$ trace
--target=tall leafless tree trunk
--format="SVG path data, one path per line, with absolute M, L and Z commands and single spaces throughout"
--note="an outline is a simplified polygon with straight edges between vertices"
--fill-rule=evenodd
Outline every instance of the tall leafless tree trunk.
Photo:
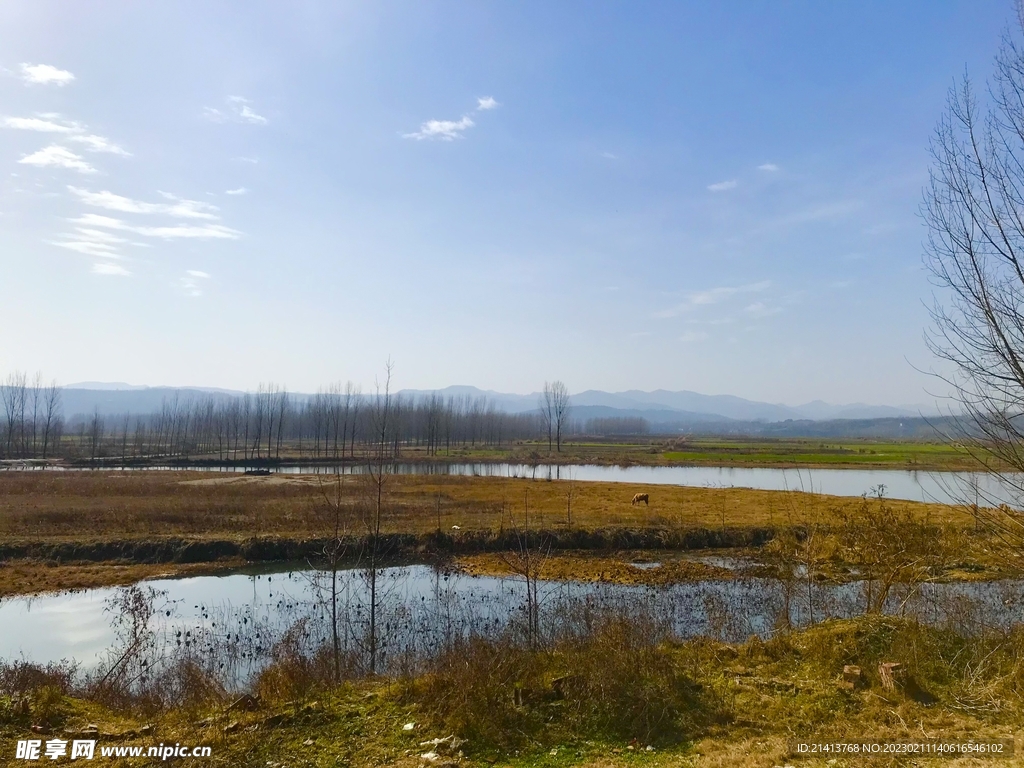
M 554 395 L 551 382 L 545 382 L 540 401 L 540 411 L 543 424 L 546 431 L 548 444 L 550 453 L 553 447 L 555 418 L 554 409 Z
M 347 508 L 343 491 L 343 476 L 337 471 L 331 483 L 321 475 L 317 477 L 321 498 L 315 510 L 317 527 L 325 539 L 323 553 L 330 578 L 330 604 L 333 672 L 335 683 L 340 682 L 341 674 L 341 642 L 339 614 L 339 595 L 338 582 L 340 566 L 346 553 L 347 536 L 349 532 Z
M 390 439 L 393 428 L 393 406 L 391 390 L 393 363 L 387 360 L 383 386 L 377 381 L 374 396 L 370 404 L 370 415 L 373 443 L 368 458 L 366 476 L 370 484 L 370 507 L 365 521 L 368 537 L 366 556 L 367 560 L 366 574 L 369 590 L 369 620 L 367 648 L 370 674 L 376 674 L 380 647 L 379 628 L 379 572 L 382 554 L 382 537 L 385 511 L 385 499 L 393 468 L 392 443 Z
M 43 404 L 44 414 L 43 435 L 42 458 L 46 458 L 55 433 L 58 427 L 58 423 L 61 418 L 62 391 L 55 380 L 43 392 Z
M 0 388 L 0 398 L 3 402 L 6 425 L 6 453 L 9 458 L 21 453 L 24 430 L 24 421 L 27 380 L 24 372 L 14 372 L 9 375 L 6 381 Z
M 561 450 L 562 437 L 567 429 L 571 408 L 569 392 L 565 384 L 560 381 L 555 381 L 550 385 L 552 398 L 552 407 L 557 451 Z
M 571 409 L 570 396 L 567 388 L 563 382 L 557 380 L 553 382 L 545 382 L 540 401 L 541 418 L 547 433 L 550 453 L 554 445 L 560 453 L 563 433 L 567 430 Z

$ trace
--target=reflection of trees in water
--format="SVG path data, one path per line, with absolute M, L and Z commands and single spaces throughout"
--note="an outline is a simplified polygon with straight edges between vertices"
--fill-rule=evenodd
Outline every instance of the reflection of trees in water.
M 290 653 L 311 658 L 332 645 L 332 612 L 309 586 L 310 574 L 277 575 L 271 598 L 241 605 L 196 603 L 191 606 L 168 602 L 166 595 L 133 587 L 120 590 L 110 604 L 119 639 L 96 678 L 107 675 L 105 685 L 129 688 L 153 682 L 165 670 L 185 662 L 228 689 L 242 687 L 279 655 L 284 643 Z M 762 578 L 738 578 L 659 587 L 543 582 L 539 632 L 541 645 L 590 636 L 609 616 L 640 619 L 679 639 L 701 636 L 738 643 L 753 635 L 765 637 L 810 623 L 812 608 L 815 621 L 863 615 L 866 603 L 866 582 L 834 584 Z M 510 639 L 526 644 L 532 632 L 525 585 L 520 579 L 477 579 L 445 569 L 384 568 L 389 587 L 377 606 L 377 673 L 414 675 L 430 661 L 467 638 Z M 888 597 L 883 610 L 967 634 L 1006 629 L 1019 622 L 1024 590 L 1022 582 L 897 585 Z M 342 677 L 354 678 L 370 672 L 366 656 L 371 628 L 365 582 L 356 571 L 340 572 L 338 622 L 342 629 Z M 302 587 L 301 595 L 288 594 L 288 587 Z M 191 618 L 181 617 L 191 608 Z

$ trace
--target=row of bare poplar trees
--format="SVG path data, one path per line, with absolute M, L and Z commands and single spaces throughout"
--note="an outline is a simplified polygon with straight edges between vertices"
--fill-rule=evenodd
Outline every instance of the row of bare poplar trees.
M 229 461 L 262 461 L 284 457 L 320 460 L 354 460 L 364 452 L 371 439 L 370 411 L 377 394 L 365 394 L 350 382 L 323 387 L 315 395 L 294 395 L 276 384 L 261 384 L 256 391 L 239 396 L 215 393 L 198 396 L 181 392 L 163 399 L 160 409 L 150 413 L 88 414 L 63 415 L 61 389 L 55 381 L 45 386 L 40 373 L 31 379 L 23 372 L 9 374 L 0 386 L 3 420 L 0 424 L 0 459 L 65 458 L 179 459 L 202 458 Z M 483 397 L 428 395 L 412 399 L 392 394 L 389 438 L 394 456 L 412 445 L 432 456 L 449 455 L 460 447 L 505 446 L 516 441 L 546 439 L 551 450 L 560 450 L 564 436 L 571 434 L 610 435 L 647 433 L 648 425 L 641 419 L 591 419 L 585 423 L 572 420 L 568 389 L 560 382 L 546 383 L 536 411 L 512 414 L 501 410 L 496 403 Z
M 3 409 L 3 421 L 0 425 L 0 457 L 46 457 L 55 452 L 61 440 L 63 424 L 61 388 L 54 382 L 44 386 L 42 375 L 38 373 L 30 380 L 24 372 L 16 372 L 8 375 L 0 386 L 0 403 Z
M 313 395 L 294 395 L 276 384 L 261 384 L 255 392 L 238 396 L 214 393 L 198 396 L 181 393 L 164 399 L 159 410 L 150 413 L 76 414 L 64 418 L 60 388 L 55 382 L 44 386 L 40 374 L 31 379 L 24 373 L 13 373 L 0 384 L 4 420 L 0 426 L 0 458 L 15 459 L 59 457 L 145 459 L 215 458 L 224 461 L 260 461 L 285 457 L 325 460 L 351 460 L 362 454 L 371 439 L 370 411 L 377 395 L 366 395 L 350 383 L 326 386 Z M 447 455 L 459 447 L 504 446 L 518 440 L 548 439 L 549 447 L 560 450 L 563 437 L 596 425 L 606 431 L 647 431 L 643 420 L 596 420 L 595 424 L 571 423 L 568 390 L 559 382 L 546 385 L 537 412 L 510 414 L 486 398 L 444 397 L 437 393 L 413 399 L 392 395 L 388 437 L 395 457 L 408 446 L 423 447 L 430 456 Z

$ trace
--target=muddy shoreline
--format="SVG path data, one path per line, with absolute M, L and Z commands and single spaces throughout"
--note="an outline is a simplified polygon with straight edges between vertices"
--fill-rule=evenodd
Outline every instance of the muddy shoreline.
M 614 551 L 627 550 L 702 550 L 761 546 L 776 535 L 775 529 L 763 527 L 739 528 L 720 529 L 696 528 L 681 531 L 662 528 L 579 530 L 537 530 L 524 537 L 514 532 L 475 531 L 383 534 L 378 541 L 378 551 L 395 558 L 420 557 L 447 557 L 455 555 L 518 549 L 526 540 L 531 547 L 554 550 Z M 142 564 L 215 562 L 235 558 L 251 563 L 310 559 L 322 555 L 327 539 L 311 538 L 269 537 L 255 540 L 169 538 L 50 542 L 13 542 L 0 544 L 0 563 L 22 560 L 42 561 L 55 564 L 82 563 L 138 563 Z M 347 561 L 355 560 L 373 544 L 369 537 L 345 537 L 341 542 Z

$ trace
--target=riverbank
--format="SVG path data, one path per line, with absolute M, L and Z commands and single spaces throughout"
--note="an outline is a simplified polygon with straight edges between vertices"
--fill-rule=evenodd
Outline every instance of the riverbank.
M 414 445 L 403 446 L 399 459 L 403 463 L 437 465 L 455 463 L 553 465 L 587 464 L 599 466 L 701 466 L 769 468 L 901 469 L 921 471 L 977 471 L 977 461 L 959 447 L 945 442 L 793 438 L 652 437 L 630 441 L 567 441 L 560 451 L 550 451 L 546 442 L 519 441 L 507 446 L 456 446 L 436 454 Z M 363 460 L 359 456 L 339 459 L 316 455 L 286 443 L 275 458 L 234 456 L 230 455 L 156 456 L 140 458 L 114 456 L 43 461 L 9 461 L 0 463 L 9 466 L 87 468 L 144 468 L 156 466 L 224 468 L 239 471 L 256 469 L 285 470 L 300 467 L 332 468 L 359 465 Z
M 535 650 L 498 640 L 462 645 L 418 674 L 331 682 L 329 667 L 302 664 L 286 652 L 253 683 L 249 698 L 227 693 L 197 672 L 174 678 L 163 698 L 115 697 L 103 686 L 77 684 L 58 668 L 35 671 L 9 663 L 0 676 L 0 744 L 10 760 L 19 739 L 95 739 L 99 748 L 175 744 L 210 747 L 210 758 L 181 760 L 182 765 L 317 766 L 342 765 L 405 768 L 422 765 L 603 768 L 707 765 L 767 768 L 800 759 L 807 766 L 855 766 L 877 764 L 877 758 L 857 754 L 801 756 L 790 749 L 793 739 L 822 742 L 942 740 L 948 742 L 1017 740 L 1017 754 L 999 765 L 1021 765 L 1021 698 L 1015 672 L 1021 639 L 1016 635 L 971 639 L 894 618 L 867 616 L 732 645 L 702 638 L 682 643 L 669 642 L 645 624 L 605 619 L 587 637 Z M 934 766 L 968 764 L 961 756 L 940 756 L 927 759 Z
M 359 534 L 362 512 L 370 500 L 367 478 L 358 476 L 275 475 L 269 476 L 212 475 L 200 472 L 103 472 L 75 473 L 0 472 L 0 536 L 5 543 L 90 542 L 177 537 L 198 540 L 221 538 L 237 541 L 267 537 L 311 538 L 323 533 L 323 515 L 336 499 L 344 533 Z M 605 528 L 702 528 L 761 527 L 823 523 L 864 507 L 878 507 L 880 500 L 799 492 L 563 480 L 435 475 L 396 475 L 386 478 L 382 530 L 389 533 L 496 531 L 518 526 L 536 529 L 594 530 Z M 886 502 L 937 524 L 970 525 L 971 517 L 960 507 L 909 501 Z M 636 492 L 648 493 L 650 503 L 635 505 L 630 502 Z
M 311 559 L 322 553 L 332 508 L 336 504 L 339 528 L 350 552 L 359 551 L 365 531 L 366 478 L 292 475 L 253 476 L 217 475 L 199 472 L 100 472 L 76 473 L 0 472 L 0 595 L 127 583 L 159 572 L 188 572 L 196 566 Z M 623 550 L 688 550 L 760 546 L 781 531 L 832 525 L 889 503 L 929 525 L 965 531 L 974 523 L 962 509 L 942 505 L 728 488 L 648 487 L 614 483 L 419 475 L 389 477 L 382 523 L 386 550 L 395 557 L 437 560 L 465 554 L 514 549 L 527 528 L 549 549 L 612 553 Z M 636 491 L 649 491 L 650 506 L 630 504 Z M 984 557 L 983 546 L 964 549 Z
M 855 540 L 856 521 L 865 518 L 864 532 L 879 529 L 879 512 L 897 513 L 927 529 L 926 539 L 947 554 L 941 563 L 934 559 L 928 578 L 995 578 L 1010 573 L 1008 564 L 964 509 L 944 505 L 731 488 L 647 487 L 628 484 L 433 475 L 395 475 L 386 483 L 379 550 L 397 562 L 444 562 L 456 557 L 520 549 L 526 532 L 532 545 L 561 556 L 557 578 L 591 580 L 594 573 L 618 574 L 617 579 L 662 579 L 675 568 L 640 577 L 624 565 L 629 553 L 759 548 L 777 539 L 799 549 L 808 533 L 814 531 L 814 571 L 839 581 L 856 572 L 843 550 L 872 544 Z M 265 476 L 212 475 L 200 472 L 138 472 L 42 473 L 0 473 L 0 596 L 123 584 L 162 573 L 188 574 L 198 569 L 277 561 L 310 562 L 321 556 L 336 522 L 348 565 L 366 550 L 367 479 L 356 476 L 269 475 Z M 463 562 L 467 567 L 494 574 L 497 561 L 492 557 Z M 649 492 L 650 505 L 632 505 L 632 494 Z M 769 548 L 758 556 L 777 560 L 780 555 Z M 910 530 L 889 520 L 894 532 Z

